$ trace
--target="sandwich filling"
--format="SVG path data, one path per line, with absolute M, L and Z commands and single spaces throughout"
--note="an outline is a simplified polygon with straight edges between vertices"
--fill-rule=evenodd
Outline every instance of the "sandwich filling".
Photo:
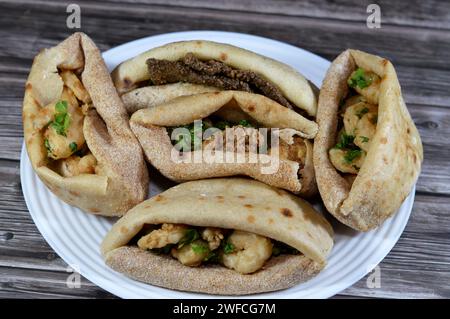
M 298 255 L 299 251 L 287 245 L 260 235 L 243 231 L 209 227 L 196 227 L 180 224 L 171 224 L 165 223 L 161 225 L 150 225 L 146 224 L 143 229 L 133 240 L 140 249 L 148 251 L 158 254 L 170 255 L 184 265 L 192 267 L 197 267 L 203 264 L 219 264 L 243 274 L 248 274 L 253 273 L 261 269 L 269 258 L 285 254 Z
M 196 57 L 191 53 L 187 53 L 183 58 L 178 61 L 171 61 L 151 58 L 146 61 L 150 76 L 151 85 L 160 85 L 179 82 L 185 82 L 210 86 L 225 90 L 235 90 L 261 94 L 271 99 L 288 108 L 293 109 L 292 105 L 275 85 L 264 79 L 253 71 L 236 69 L 222 62 L 214 60 L 202 61 Z
M 86 144 L 85 138 L 83 134 L 83 124 L 85 115 L 92 104 L 91 98 L 76 73 L 70 70 L 62 70 L 59 74 L 64 83 L 63 91 L 60 100 L 42 107 L 34 124 L 44 134 L 43 146 L 46 152 L 50 167 L 64 177 L 68 177 L 83 174 L 94 174 L 97 164 L 96 159 L 90 151 Z
M 257 123 L 246 119 L 242 119 L 238 121 L 229 121 L 215 116 L 211 116 L 203 119 L 197 126 L 193 123 L 187 125 L 174 127 L 167 127 L 168 133 L 175 148 L 181 152 L 201 149 L 215 151 L 230 151 L 240 153 L 247 152 L 263 154 L 275 156 L 282 160 L 290 160 L 300 163 L 298 175 L 305 165 L 308 153 L 307 141 L 301 137 L 293 135 L 292 130 L 288 129 L 282 129 L 277 132 L 279 138 L 278 142 L 272 144 L 272 140 L 275 136 L 268 127 L 260 131 Z M 177 133 L 175 130 L 179 128 L 187 129 L 184 134 Z
M 349 92 L 344 99 L 339 111 L 339 119 L 337 140 L 335 146 L 329 150 L 329 158 L 334 167 L 344 175 L 349 181 L 353 181 L 364 162 L 366 156 L 370 148 L 372 139 L 375 134 L 378 118 L 378 98 L 380 86 L 380 77 L 374 73 L 358 67 L 350 76 L 347 81 L 349 88 Z

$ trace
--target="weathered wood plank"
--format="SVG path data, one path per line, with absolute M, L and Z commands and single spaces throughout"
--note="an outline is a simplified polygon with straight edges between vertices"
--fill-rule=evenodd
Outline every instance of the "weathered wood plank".
M 67 279 L 70 273 L 62 272 L 47 271 L 18 268 L 0 267 L 0 298 L 88 298 L 114 298 L 114 296 L 81 277 L 80 287 L 69 288 L 67 284 Z
M 263 0 L 252 0 L 248 1 L 232 0 L 225 1 L 183 0 L 128 0 L 124 1 L 114 0 L 101 1 L 102 3 L 118 2 L 127 2 L 130 4 L 155 4 L 167 6 L 173 6 L 183 8 L 205 8 L 217 10 L 252 12 L 293 16 L 310 17 L 324 19 L 333 19 L 341 21 L 366 21 L 369 14 L 367 12 L 367 6 L 375 2 L 369 0 L 365 0 L 356 2 L 352 0 L 337 1 L 306 1 L 284 0 L 279 1 Z M 410 1 L 406 2 L 381 0 L 376 2 L 380 7 L 382 24 L 394 24 L 418 27 L 430 27 L 442 29 L 450 29 L 450 3 L 443 1 Z
M 442 58 L 446 57 L 450 36 L 447 31 L 391 26 L 379 29 L 368 29 L 364 23 L 314 19 L 303 17 L 280 16 L 275 14 L 256 14 L 249 12 L 237 12 L 231 13 L 206 9 L 189 9 L 177 10 L 163 6 L 143 5 L 124 6 L 119 4 L 105 4 L 84 0 L 79 2 L 82 12 L 82 30 L 90 33 L 100 47 L 109 43 L 117 45 L 143 36 L 173 31 L 210 29 L 219 30 L 240 31 L 259 34 L 296 44 L 318 53 L 325 52 L 331 57 L 339 53 L 332 47 L 337 46 L 340 51 L 350 45 L 376 52 L 382 52 L 397 64 L 427 67 L 438 65 L 448 69 Z M 66 16 L 65 12 L 66 4 L 62 2 L 29 1 L 25 10 L 15 2 L 11 3 L 0 3 L 4 8 L 3 23 L 15 22 L 15 25 L 7 24 L 14 31 L 32 38 L 32 42 L 26 41 L 20 45 L 31 50 L 39 43 L 49 44 L 53 41 L 59 41 L 71 31 L 66 28 L 65 20 Z M 22 56 L 9 45 L 8 39 L 15 38 L 13 33 L 4 31 L 5 44 L 0 44 L 2 51 L 9 52 L 11 57 Z M 435 54 L 433 59 L 422 59 L 431 53 Z M 108 37 L 104 35 L 105 27 L 108 27 Z M 408 50 L 405 50 L 402 44 L 408 44 Z M 34 19 L 38 15 L 43 19 Z M 123 40 L 114 44 L 114 40 Z
M 129 6 L 142 5 L 149 7 L 156 5 L 170 7 L 177 11 L 183 11 L 187 9 L 208 9 L 224 11 L 228 13 L 235 11 L 249 13 L 255 13 L 274 14 L 284 16 L 296 16 L 323 19 L 331 19 L 341 21 L 366 21 L 368 16 L 367 6 L 374 2 L 370 0 L 357 1 L 351 0 L 345 0 L 337 2 L 329 0 L 320 2 L 314 1 L 279 0 L 250 0 L 242 1 L 238 0 L 218 1 L 192 0 L 99 0 L 101 1 L 90 1 L 100 6 L 107 6 L 115 2 Z M 389 24 L 442 29 L 450 29 L 450 6 L 449 2 L 436 0 L 428 1 L 396 1 L 380 0 L 376 2 L 380 7 L 382 24 Z M 7 0 L 7 2 L 24 3 L 29 3 L 31 0 Z
M 381 265 L 382 284 L 380 289 L 368 289 L 366 285 L 366 279 L 363 279 L 354 286 L 343 293 L 345 295 L 388 297 L 450 297 L 450 289 L 447 284 L 442 278 L 447 278 L 450 274 L 450 221 L 447 215 L 448 208 L 450 204 L 450 197 L 442 196 L 434 196 L 418 194 L 409 223 L 399 242 Z M 0 267 L 27 269 L 39 271 L 48 271 L 65 272 L 67 266 L 52 250 L 39 233 L 29 215 L 21 193 L 18 173 L 15 169 L 15 162 L 11 161 L 0 165 L 0 228 Z M 40 282 L 41 285 L 48 285 L 49 289 L 55 284 L 51 280 L 47 283 Z M 15 288 L 9 287 L 9 292 Z M 415 272 L 421 275 L 414 276 Z M 30 285 L 35 285 L 34 280 Z
M 450 298 L 450 287 L 447 282 L 450 277 L 450 222 L 448 218 L 448 208 L 450 204 L 450 199 L 446 197 L 425 196 L 418 194 L 416 198 L 411 218 L 402 236 L 399 241 L 384 261 L 380 264 L 381 278 L 381 289 L 367 289 L 366 280 L 362 280 L 346 290 L 341 294 L 346 294 L 370 297 L 391 298 Z
M 118 4 L 101 4 L 81 1 L 82 13 L 82 30 L 91 35 L 102 50 L 137 38 L 160 33 L 196 29 L 227 30 L 255 34 L 278 39 L 301 47 L 331 59 L 347 47 L 354 47 L 385 56 L 391 59 L 397 67 L 400 79 L 404 89 L 407 102 L 448 106 L 450 76 L 447 55 L 450 50 L 450 35 L 447 31 L 391 26 L 387 26 L 377 30 L 369 29 L 362 23 L 313 19 L 309 18 L 238 12 L 229 13 L 217 10 L 190 8 L 175 11 L 173 7 L 137 5 L 124 7 Z M 57 43 L 71 32 L 65 28 L 65 3 L 31 2 L 26 10 L 14 3 L 2 3 L 0 26 L 8 26 L 8 31 L 2 27 L 0 33 L 3 40 L 0 44 L 0 56 L 9 57 L 6 63 L 12 63 L 11 68 L 3 65 L 0 69 L 4 69 L 8 77 L 0 79 L 0 84 L 10 93 L 12 83 L 23 85 L 20 79 L 25 79 L 28 69 L 20 64 L 28 57 L 27 67 L 31 62 L 32 58 L 40 48 Z M 21 41 L 16 41 L 16 34 L 20 36 Z M 107 27 L 109 36 L 104 36 Z M 189 24 L 185 19 L 189 15 Z
M 21 147 L 23 139 L 21 138 L 0 136 L 0 145 L 5 148 L 1 149 L 1 154 L 0 159 L 15 160 L 19 160 L 20 158 Z

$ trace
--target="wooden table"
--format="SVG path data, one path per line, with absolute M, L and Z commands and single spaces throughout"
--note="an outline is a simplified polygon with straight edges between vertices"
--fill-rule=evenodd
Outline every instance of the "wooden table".
M 406 101 L 423 140 L 425 155 L 422 173 L 417 184 L 416 200 L 411 218 L 399 242 L 381 264 L 381 289 L 368 289 L 365 277 L 337 297 L 429 298 L 450 296 L 450 55 L 450 3 L 446 1 L 377 1 L 381 8 L 381 29 L 369 29 L 366 25 L 368 2 L 347 0 L 338 5 L 333 1 L 319 5 L 314 1 L 229 0 L 225 1 L 173 0 L 128 0 L 129 4 L 118 1 L 76 1 L 81 7 L 81 29 L 92 37 L 102 51 L 126 42 L 151 35 L 184 30 L 223 30 L 259 35 L 287 42 L 310 51 L 331 60 L 340 52 L 348 47 L 361 49 L 390 58 L 396 67 Z M 67 1 L 0 0 L 0 297 L 17 298 L 79 297 L 88 298 L 108 298 L 112 295 L 84 279 L 80 290 L 66 287 L 67 265 L 48 245 L 35 226 L 26 207 L 21 190 L 19 171 L 20 152 L 23 139 L 21 119 L 21 108 L 24 86 L 33 58 L 40 49 L 54 45 L 73 32 L 65 26 Z

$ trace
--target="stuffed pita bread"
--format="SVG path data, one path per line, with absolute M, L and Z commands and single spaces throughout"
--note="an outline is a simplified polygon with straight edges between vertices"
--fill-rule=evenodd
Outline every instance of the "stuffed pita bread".
M 98 49 L 89 37 L 82 33 L 75 33 L 55 47 L 41 51 L 35 58 L 27 81 L 23 106 L 23 118 L 25 142 L 30 160 L 34 170 L 47 187 L 59 198 L 90 213 L 106 215 L 121 215 L 129 209 L 146 198 L 148 186 L 148 173 L 140 146 L 129 126 L 129 120 L 121 100 L 114 87 L 105 64 Z
M 291 110 L 264 96 L 240 91 L 218 91 L 179 97 L 150 108 L 141 109 L 132 115 L 130 125 L 142 146 L 148 161 L 165 176 L 178 182 L 215 177 L 245 175 L 274 186 L 307 196 L 313 195 L 317 191 L 312 160 L 312 143 L 307 139 L 315 137 L 317 125 Z M 200 121 L 198 128 L 194 125 Z M 200 143 L 195 144 L 198 137 Z M 185 129 L 184 134 L 179 129 Z
M 404 102 L 395 70 L 391 62 L 383 58 L 355 50 L 347 50 L 336 58 L 328 71 L 320 93 L 317 119 L 320 129 L 315 139 L 314 152 L 314 165 L 320 194 L 328 211 L 345 224 L 357 230 L 365 231 L 375 228 L 396 212 L 411 190 L 420 172 L 423 155 L 421 140 L 418 132 Z
M 149 95 L 165 96 L 169 93 L 171 97 L 186 95 L 197 93 L 211 91 L 212 87 L 218 90 L 231 90 L 258 93 L 271 99 L 286 107 L 291 108 L 311 116 L 315 116 L 317 107 L 315 94 L 309 82 L 299 73 L 289 66 L 269 58 L 241 48 L 226 44 L 208 41 L 199 40 L 170 43 L 160 47 L 154 48 L 120 64 L 112 73 L 114 83 L 120 96 L 137 88 L 145 87 Z M 136 105 L 125 102 L 129 110 L 136 109 Z M 194 85 L 192 86 L 179 86 L 179 81 Z
M 311 278 L 322 270 L 333 245 L 332 229 L 328 222 L 305 201 L 289 193 L 249 179 L 230 178 L 196 181 L 180 184 L 136 206 L 117 222 L 107 234 L 101 246 L 101 250 L 107 264 L 115 270 L 137 280 L 163 287 L 172 289 L 213 294 L 236 295 L 257 293 L 287 288 Z

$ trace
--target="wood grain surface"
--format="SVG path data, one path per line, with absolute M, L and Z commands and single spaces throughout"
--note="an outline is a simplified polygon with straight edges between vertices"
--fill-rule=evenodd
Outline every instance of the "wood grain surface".
M 102 50 L 139 38 L 162 33 L 189 30 L 216 30 L 240 32 L 272 38 L 298 46 L 330 60 L 348 47 L 361 49 L 387 57 L 395 64 L 407 104 L 423 140 L 425 156 L 422 173 L 418 181 L 416 199 L 410 221 L 396 246 L 381 264 L 381 288 L 368 289 L 365 278 L 335 297 L 436 298 L 450 298 L 450 67 L 449 63 L 450 41 L 450 1 L 377 1 L 381 8 L 381 29 L 366 28 L 367 5 L 374 1 L 296 1 L 246 0 L 210 1 L 191 0 L 63 1 L 0 0 L 0 298 L 114 298 L 111 294 L 82 278 L 81 289 L 67 288 L 68 266 L 48 245 L 35 226 L 28 212 L 21 190 L 19 171 L 19 161 L 22 142 L 21 106 L 25 81 L 34 56 L 43 48 L 55 45 L 74 31 L 66 27 L 66 6 L 74 1 L 81 6 L 81 31 L 88 33 Z

